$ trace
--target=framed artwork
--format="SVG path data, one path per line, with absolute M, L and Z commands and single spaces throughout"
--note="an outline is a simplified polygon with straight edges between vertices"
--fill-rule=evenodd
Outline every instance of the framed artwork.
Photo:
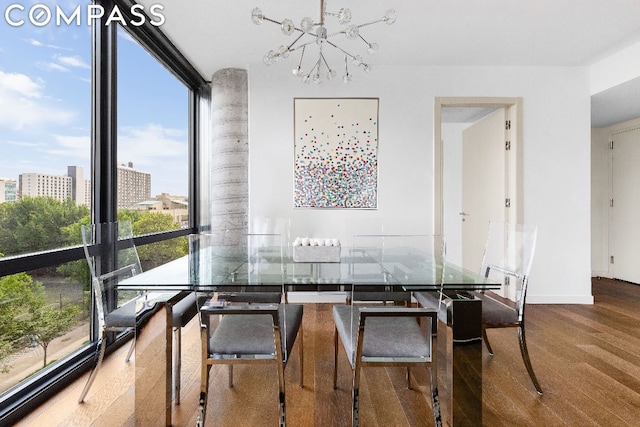
M 378 108 L 379 100 L 375 98 L 294 98 L 294 208 L 350 208 L 373 209 L 377 208 L 378 150 Z

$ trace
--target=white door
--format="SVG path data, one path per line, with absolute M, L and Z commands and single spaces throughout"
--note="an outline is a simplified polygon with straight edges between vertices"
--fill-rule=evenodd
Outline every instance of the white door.
M 613 278 L 640 284 L 640 128 L 612 135 L 613 144 L 612 155 L 612 203 L 610 219 L 610 267 Z
M 459 218 L 462 223 L 462 263 L 463 267 L 472 271 L 479 271 L 487 236 L 489 220 L 505 222 L 505 201 L 507 197 L 507 175 L 506 136 L 508 132 L 506 128 L 507 112 L 506 108 L 499 108 L 494 112 L 463 131 L 462 142 L 462 211 Z

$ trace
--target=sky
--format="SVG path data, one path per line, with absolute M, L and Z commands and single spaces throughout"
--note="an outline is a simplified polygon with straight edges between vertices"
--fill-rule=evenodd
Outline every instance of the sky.
M 85 179 L 90 179 L 91 85 L 91 41 L 92 27 L 87 24 L 86 1 L 52 0 L 24 0 L 20 2 L 1 0 L 0 10 L 0 177 L 18 180 L 20 173 L 36 173 L 65 175 L 69 165 L 83 166 Z M 185 86 L 152 57 L 120 27 L 118 34 L 118 164 L 133 162 L 134 168 L 151 174 L 152 196 L 162 193 L 187 196 L 188 160 L 188 92 Z M 80 25 L 54 22 L 38 27 L 29 23 L 29 11 L 34 3 L 44 4 L 54 12 L 57 5 L 69 15 L 78 5 L 82 5 Z M 13 4 L 23 5 L 25 10 L 13 10 L 9 18 L 13 21 L 24 20 L 25 24 L 18 27 L 10 26 L 4 12 Z

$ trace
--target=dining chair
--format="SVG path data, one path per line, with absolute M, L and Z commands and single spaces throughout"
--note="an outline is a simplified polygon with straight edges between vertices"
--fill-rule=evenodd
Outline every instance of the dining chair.
M 149 303 L 145 293 L 127 291 L 119 292 L 116 287 L 119 281 L 143 272 L 136 247 L 133 241 L 132 224 L 128 220 L 110 223 L 83 225 L 81 231 L 85 256 L 89 267 L 92 292 L 94 297 L 100 337 L 98 341 L 98 358 L 78 401 L 83 402 L 102 364 L 106 345 L 106 333 L 111 332 L 133 331 L 155 311 L 155 304 Z M 196 294 L 190 293 L 174 305 L 171 326 L 175 344 L 173 348 L 173 380 L 176 404 L 180 404 L 181 340 L 181 330 L 197 313 L 198 304 Z M 119 246 L 116 258 L 116 269 L 102 274 L 97 274 L 96 257 L 91 254 L 91 248 L 96 240 L 97 233 L 101 234 L 101 241 L 115 235 Z M 125 360 L 129 362 L 135 348 L 135 332 Z M 113 303 L 108 302 L 116 296 Z
M 350 256 L 354 258 L 353 267 L 353 274 L 357 276 L 359 280 L 366 279 L 367 274 L 375 276 L 380 274 L 380 269 L 390 256 L 390 249 L 408 245 L 419 246 L 420 235 L 378 234 L 359 234 L 353 236 L 353 246 L 350 250 Z M 387 286 L 374 285 L 370 286 L 360 285 L 347 294 L 347 305 L 356 302 L 379 302 L 385 305 L 389 303 L 411 306 L 411 292 L 403 289 L 401 285 L 390 282 Z M 376 260 L 375 264 L 358 262 L 358 258 L 362 260 Z
M 437 311 L 432 309 L 392 306 L 370 305 L 373 295 L 365 295 L 368 304 L 364 305 L 354 303 L 361 296 L 353 296 L 351 305 L 337 305 L 333 306 L 334 332 L 334 361 L 333 384 L 337 388 L 338 347 L 341 342 L 350 365 L 352 374 L 352 423 L 354 427 L 359 425 L 360 387 L 361 368 L 370 366 L 374 367 L 397 366 L 407 368 L 407 388 L 411 389 L 410 367 L 424 366 L 429 370 L 433 416 L 435 425 L 442 426 L 438 392 L 436 355 L 437 323 Z M 413 284 L 422 282 L 439 286 L 442 282 L 442 269 L 425 268 L 426 264 L 444 261 L 444 238 L 440 236 L 397 236 L 379 236 L 369 239 L 371 244 L 362 246 L 373 262 L 365 262 L 360 266 L 378 282 L 380 275 L 388 275 L 390 282 L 397 283 L 390 277 L 400 277 Z M 353 285 L 352 294 L 357 295 L 359 285 Z
M 303 388 L 303 356 L 302 327 L 303 305 L 284 303 L 282 240 L 279 234 L 264 235 L 260 234 L 246 235 L 246 245 L 229 247 L 211 246 L 210 236 L 203 235 L 191 236 L 191 245 L 197 244 L 200 251 L 206 252 L 206 262 L 213 271 L 214 282 L 220 285 L 211 300 L 200 308 L 202 354 L 201 390 L 197 425 L 201 426 L 205 424 L 211 366 L 224 363 L 229 366 L 229 387 L 233 387 L 233 365 L 238 364 L 272 364 L 277 367 L 278 383 L 279 425 L 286 426 L 284 371 L 297 338 L 299 342 L 299 385 Z M 221 270 L 228 274 L 226 278 L 219 274 Z
M 519 347 L 525 366 L 538 394 L 543 393 L 532 366 L 526 342 L 525 327 L 525 310 L 529 276 L 535 250 L 537 237 L 537 227 L 533 225 L 501 223 L 492 221 L 489 225 L 489 231 L 481 267 L 481 275 L 493 281 L 503 283 L 504 298 L 491 297 L 488 292 L 474 292 L 474 296 L 482 300 L 482 337 L 490 356 L 495 355 L 487 337 L 487 329 L 496 328 L 518 328 Z
M 101 367 L 107 342 L 107 333 L 112 332 L 133 331 L 136 326 L 154 309 L 154 305 L 146 303 L 144 295 L 139 293 L 132 298 L 124 301 L 123 294 L 117 294 L 117 284 L 120 280 L 133 276 L 142 272 L 139 259 L 133 243 L 131 223 L 122 221 L 109 223 L 82 225 L 81 230 L 84 253 L 88 264 L 91 281 L 91 288 L 95 304 L 95 311 L 99 334 L 97 345 L 98 355 L 97 361 L 91 372 L 79 399 L 79 403 L 83 402 L 95 379 Z M 116 241 L 124 247 L 117 251 L 116 259 L 112 260 L 112 268 L 96 265 L 97 259 L 92 253 L 94 242 Z M 135 332 L 125 362 L 129 361 L 135 347 Z

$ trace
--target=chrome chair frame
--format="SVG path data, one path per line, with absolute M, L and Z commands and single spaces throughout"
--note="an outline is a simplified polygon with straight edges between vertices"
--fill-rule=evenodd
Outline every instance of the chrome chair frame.
M 210 374 L 210 370 L 213 365 L 220 364 L 229 364 L 229 387 L 233 387 L 233 365 L 238 364 L 277 364 L 278 377 L 279 426 L 286 426 L 285 393 L 284 370 L 288 360 L 289 353 L 283 350 L 281 325 L 283 325 L 281 317 L 284 313 L 283 308 L 286 304 L 258 304 L 227 305 L 223 306 L 204 306 L 200 309 L 201 321 L 202 362 L 201 373 L 201 387 L 197 420 L 197 426 L 205 426 Z M 273 329 L 274 351 L 270 353 L 226 353 L 222 352 L 216 353 L 210 353 L 210 342 L 216 331 L 211 332 L 209 316 L 223 315 L 218 327 L 230 316 L 254 316 L 267 315 L 271 317 Z M 302 321 L 293 339 L 299 337 L 300 374 L 299 382 L 301 389 L 303 385 L 303 364 Z M 292 348 L 295 342 L 286 345 Z M 242 343 L 242 336 L 237 342 Z
M 349 310 L 357 309 L 350 315 L 356 317 L 355 354 L 353 358 L 347 353 L 352 371 L 352 426 L 357 427 L 359 423 L 359 388 L 361 371 L 362 367 L 399 367 L 424 366 L 430 371 L 430 383 L 433 415 L 435 426 L 442 426 L 437 378 L 437 311 L 423 308 L 334 306 L 334 318 L 336 325 L 334 331 L 334 361 L 333 384 L 335 390 L 337 386 L 338 344 L 341 339 L 345 353 L 349 347 L 353 348 L 353 342 L 345 341 L 354 339 L 353 330 L 350 337 L 339 333 L 338 323 L 342 316 L 337 312 L 342 311 L 343 316 Z M 367 333 L 366 325 L 367 319 L 376 318 L 408 318 L 407 320 L 416 324 L 405 324 L 412 328 L 420 328 L 420 319 L 429 317 L 430 323 L 426 334 L 429 345 L 429 354 L 422 357 L 393 357 L 381 355 L 364 355 L 364 344 Z M 407 368 L 407 387 L 411 390 L 411 384 L 409 378 L 410 372 Z
M 543 391 L 533 369 L 526 342 L 525 325 L 525 310 L 530 268 L 534 254 L 537 235 L 537 227 L 521 224 L 510 224 L 495 222 L 490 222 L 489 235 L 482 263 L 481 274 L 488 279 L 493 273 L 505 278 L 511 287 L 511 278 L 515 282 L 520 284 L 520 293 L 515 303 L 515 308 L 504 303 L 484 292 L 475 292 L 475 297 L 482 299 L 482 337 L 490 356 L 494 354 L 487 335 L 487 329 L 498 328 L 518 328 L 518 338 L 520 351 L 527 371 L 538 394 L 542 395 Z M 523 253 L 526 249 L 527 253 L 521 254 L 521 259 L 516 262 L 512 259 L 507 260 L 503 253 L 501 264 L 495 261 L 488 253 L 492 244 L 510 245 L 514 234 L 527 235 L 530 247 L 520 249 Z M 502 240 L 497 242 L 495 236 L 496 232 Z M 500 231 L 506 233 L 501 236 Z

